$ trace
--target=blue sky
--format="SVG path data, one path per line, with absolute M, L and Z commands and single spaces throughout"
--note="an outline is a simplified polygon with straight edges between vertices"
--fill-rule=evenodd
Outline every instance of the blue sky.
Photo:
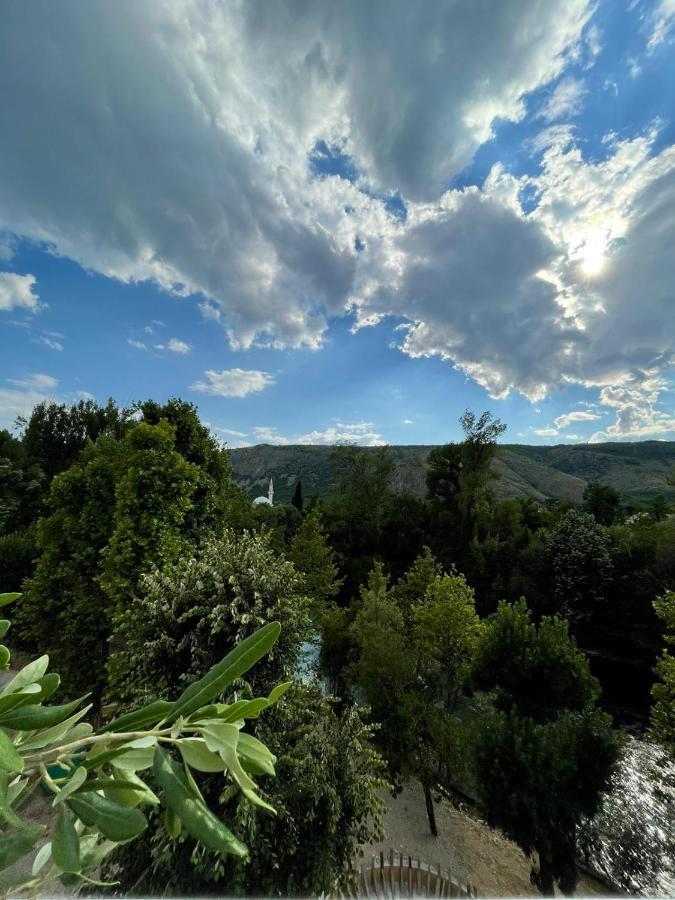
M 29 0 L 9 9 L 0 39 L 0 76 L 9 89 L 0 116 L 4 136 L 0 149 L 0 428 L 42 399 L 115 398 L 119 403 L 181 396 L 198 404 L 203 419 L 230 446 L 267 442 L 435 443 L 458 437 L 457 420 L 464 408 L 490 409 L 508 424 L 507 441 L 536 443 L 675 438 L 674 382 L 675 301 L 675 4 L 670 0 L 555 4 L 534 0 L 494 3 L 489 36 L 474 2 L 414 4 L 356 3 L 201 4 L 198 0 L 43 5 Z

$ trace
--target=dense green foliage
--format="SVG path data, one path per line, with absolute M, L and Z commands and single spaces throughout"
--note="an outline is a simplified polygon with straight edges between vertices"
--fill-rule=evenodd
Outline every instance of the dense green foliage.
M 381 564 L 376 564 L 364 587 L 349 632 L 352 645 L 346 654 L 352 661 L 345 667 L 344 680 L 365 698 L 379 727 L 376 738 L 388 763 L 390 778 L 399 783 L 413 776 L 419 778 L 424 791 L 430 828 L 435 835 L 436 827 L 431 791 L 433 783 L 453 778 L 458 762 L 453 736 L 461 730 L 460 722 L 453 714 L 469 669 L 481 626 L 475 611 L 473 591 L 457 573 L 442 574 L 435 559 L 426 550 L 391 590 Z
M 25 579 L 31 575 L 37 558 L 38 552 L 36 541 L 36 527 L 33 525 L 21 530 L 0 535 L 0 571 L 2 575 L 2 586 L 11 591 L 19 591 Z
M 271 623 L 242 642 L 173 701 L 158 699 L 115 720 L 99 731 L 83 720 L 92 705 L 82 706 L 84 697 L 63 705 L 44 705 L 59 687 L 59 676 L 48 672 L 49 658 L 46 654 L 25 666 L 4 686 L 0 699 L 0 879 L 3 895 L 36 893 L 58 877 L 69 888 L 97 882 L 90 877 L 113 850 L 140 837 L 149 825 L 141 807 L 154 808 L 154 821 L 163 806 L 165 824 L 175 837 L 184 832 L 221 859 L 229 855 L 242 860 L 250 858 L 247 846 L 208 808 L 194 778 L 201 771 L 227 773 L 233 790 L 251 804 L 275 812 L 260 796 L 249 773 L 274 775 L 275 756 L 258 740 L 242 731 L 248 713 L 235 704 L 208 705 L 270 650 L 279 635 L 279 623 Z M 32 824 L 18 815 L 27 798 L 40 784 L 53 795 L 49 840 L 40 847 L 33 861 L 31 875 L 11 867 L 32 852 L 47 830 L 44 824 Z M 7 670 L 10 658 L 9 649 L 0 644 L 0 668 Z M 271 705 L 288 688 L 288 684 L 274 688 L 266 705 Z M 17 598 L 19 594 L 0 594 L 0 607 Z M 152 787 L 137 774 L 139 770 L 152 777 Z M 9 629 L 9 622 L 2 619 L 2 634 Z
M 222 452 L 198 420 L 194 407 L 173 400 L 164 408 L 151 407 L 152 414 L 166 412 L 176 424 L 161 416 L 154 425 L 146 421 L 128 423 L 123 438 L 105 435 L 85 445 L 78 462 L 53 478 L 46 503 L 47 513 L 37 525 L 38 560 L 33 576 L 25 583 L 26 595 L 16 620 L 19 637 L 27 647 L 48 649 L 63 674 L 65 692 L 71 696 L 91 688 L 98 699 L 103 689 L 108 648 L 115 616 L 124 610 L 136 592 L 141 575 L 152 566 L 177 559 L 221 520 L 227 508 L 228 490 L 221 482 L 229 470 L 226 462 L 218 464 Z M 93 670 L 83 671 L 82 659 L 91 660 Z
M 338 568 L 334 552 L 329 545 L 321 514 L 320 508 L 316 506 L 305 515 L 289 545 L 287 555 L 302 577 L 302 590 L 307 597 L 311 598 L 315 618 L 323 612 L 328 602 L 334 599 L 340 590 L 341 580 L 338 575 Z
M 655 672 L 657 680 L 652 689 L 653 703 L 651 719 L 651 730 L 653 736 L 667 751 L 675 761 L 675 654 L 673 650 L 675 646 L 675 591 L 669 591 L 663 596 L 657 599 L 654 604 L 658 615 L 664 624 L 666 647 L 656 664 Z
M 609 539 L 606 533 L 590 514 L 569 510 L 560 519 L 550 534 L 546 548 L 550 569 L 553 575 L 552 598 L 555 610 L 575 621 L 592 619 L 594 611 L 606 601 L 610 581 L 611 561 Z
M 25 597 L 16 615 L 16 627 L 23 644 L 34 650 L 43 649 L 49 653 L 62 675 L 66 696 L 73 696 L 92 689 L 99 695 L 102 688 L 110 629 L 107 599 L 98 581 L 101 564 L 101 552 L 106 546 L 113 529 L 115 476 L 119 444 L 109 438 L 104 438 L 86 448 L 80 462 L 56 477 L 52 483 L 49 499 L 49 514 L 39 520 L 37 527 L 37 543 L 40 553 L 34 574 L 25 584 Z M 82 665 L 83 660 L 89 661 L 86 669 Z
M 228 790 L 222 791 L 222 781 L 214 776 L 203 776 L 200 786 L 210 807 L 234 826 L 251 850 L 250 864 L 233 864 L 200 847 L 191 839 L 173 840 L 158 820 L 152 820 L 143 840 L 115 855 L 112 870 L 138 894 L 166 892 L 180 895 L 273 896 L 315 896 L 332 892 L 337 878 L 344 884 L 355 875 L 358 864 L 358 846 L 381 836 L 379 821 L 382 803 L 378 796 L 380 760 L 371 748 L 371 729 L 363 724 L 356 709 L 348 709 L 338 715 L 316 689 L 295 687 L 284 697 L 284 701 L 268 713 L 256 729 L 257 736 L 277 756 L 275 780 L 265 783 L 265 798 L 277 810 L 274 817 L 252 807 Z
M 264 683 L 290 677 L 297 669 L 301 642 L 309 636 L 308 598 L 302 593 L 302 580 L 292 565 L 274 550 L 269 532 L 239 534 L 227 529 L 221 537 L 206 540 L 191 557 L 182 557 L 150 572 L 144 577 L 138 596 L 117 618 L 115 633 L 124 648 L 112 661 L 111 693 L 125 703 L 143 702 L 156 692 L 170 693 L 180 689 L 221 656 L 224 648 L 244 638 L 260 626 L 275 620 L 282 623 L 282 634 L 273 652 L 256 670 L 256 677 Z
M 619 517 L 621 506 L 621 498 L 619 492 L 612 486 L 593 481 L 587 484 L 583 495 L 584 509 L 592 515 L 599 524 L 610 525 Z
M 274 715 L 255 730 L 272 751 L 280 749 L 277 777 L 265 797 L 278 812 L 274 820 L 241 805 L 231 792 L 222 793 L 218 780 L 206 777 L 202 789 L 211 807 L 220 809 L 227 820 L 236 822 L 252 849 L 252 866 L 229 866 L 189 841 L 174 842 L 159 821 L 153 821 L 143 844 L 114 858 L 125 883 L 133 884 L 136 892 L 171 890 L 179 893 L 196 892 L 309 894 L 332 891 L 337 878 L 349 878 L 357 858 L 357 846 L 377 834 L 380 802 L 376 795 L 381 764 L 371 747 L 371 730 L 364 725 L 355 709 L 336 713 L 315 688 L 295 687 Z M 252 682 L 239 685 L 242 703 L 262 683 L 292 676 L 298 667 L 301 643 L 309 634 L 309 600 L 302 592 L 305 580 L 272 546 L 271 533 L 225 532 L 223 537 L 205 542 L 194 558 L 180 560 L 145 576 L 140 595 L 119 619 L 117 633 L 125 648 L 114 659 L 111 691 L 129 706 L 146 701 L 156 690 L 166 694 L 181 689 L 221 655 L 223 648 L 271 619 L 282 622 L 282 633 L 272 653 L 257 667 Z
M 487 818 L 539 859 L 533 877 L 543 891 L 574 885 L 576 834 L 594 813 L 610 783 L 618 742 L 598 703 L 621 714 L 646 715 L 649 672 L 657 661 L 652 727 L 655 738 L 671 751 L 675 743 L 672 588 L 675 584 L 675 526 L 666 492 L 641 513 L 634 498 L 616 494 L 616 472 L 641 469 L 640 454 L 612 448 L 498 448 L 504 425 L 489 414 L 462 416 L 463 441 L 430 451 L 427 484 L 417 461 L 420 449 L 340 447 L 324 451 L 333 486 L 318 500 L 313 474 L 276 479 L 276 492 L 290 502 L 254 506 L 232 480 L 230 457 L 204 427 L 191 403 L 137 403 L 130 411 L 91 404 L 38 406 L 18 437 L 0 432 L 0 560 L 6 587 L 26 589 L 13 632 L 26 649 L 49 650 L 64 677 L 63 692 L 68 698 L 92 690 L 97 712 L 103 699 L 123 710 L 186 690 L 233 645 L 275 620 L 282 623 L 281 639 L 248 679 L 235 684 L 241 705 L 280 679 L 312 680 L 313 655 L 337 700 L 327 701 L 312 683 L 296 686 L 273 711 L 252 722 L 253 733 L 280 756 L 275 781 L 262 781 L 263 799 L 279 810 L 276 819 L 251 807 L 207 770 L 199 784 L 210 805 L 246 839 L 255 865 L 224 864 L 202 842 L 174 836 L 176 823 L 151 814 L 142 839 L 114 856 L 125 890 L 265 894 L 330 893 L 353 872 L 358 846 L 376 834 L 380 803 L 375 793 L 384 770 L 397 790 L 407 778 L 422 784 L 431 831 L 436 832 L 433 793 L 437 786 L 475 795 Z M 654 447 L 644 458 L 663 475 L 672 463 L 664 448 Z M 544 482 L 554 463 L 557 494 L 565 502 L 547 503 Z M 644 698 L 621 696 L 637 672 L 645 679 Z M 607 692 L 600 693 L 580 647 L 592 654 Z M 497 500 L 515 489 L 527 477 L 529 495 Z M 316 448 L 278 448 L 309 460 Z M 261 711 L 266 699 L 245 708 Z
M 537 853 L 538 865 L 532 869 L 533 882 L 546 894 L 553 894 L 555 881 L 566 894 L 573 891 L 577 878 L 576 862 L 577 830 L 584 818 L 591 818 L 599 808 L 602 792 L 609 788 L 619 750 L 609 717 L 597 710 L 598 683 L 591 675 L 586 661 L 569 636 L 565 620 L 544 617 L 539 626 L 533 623 L 524 601 L 516 605 L 502 604 L 489 621 L 477 649 L 474 665 L 474 686 L 494 693 L 495 710 L 477 736 L 476 773 L 482 803 L 490 823 L 503 829 L 527 854 Z

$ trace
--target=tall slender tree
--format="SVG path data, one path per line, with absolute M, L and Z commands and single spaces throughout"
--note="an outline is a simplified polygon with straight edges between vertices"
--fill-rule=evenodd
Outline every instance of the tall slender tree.
M 297 508 L 299 512 L 303 511 L 304 504 L 302 488 L 302 483 L 300 479 L 296 483 L 293 495 L 291 502 Z

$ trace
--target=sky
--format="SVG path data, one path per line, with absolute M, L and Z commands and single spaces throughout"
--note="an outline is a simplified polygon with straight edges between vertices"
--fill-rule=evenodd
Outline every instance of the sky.
M 178 396 L 194 402 L 214 434 L 231 448 L 259 443 L 437 443 L 458 438 L 462 410 L 490 410 L 508 425 L 505 441 L 540 444 L 675 438 L 675 0 L 426 0 L 274 0 L 49 0 L 25 0 L 4 6 L 0 41 L 0 427 L 9 427 L 41 400 L 116 399 L 120 404 Z

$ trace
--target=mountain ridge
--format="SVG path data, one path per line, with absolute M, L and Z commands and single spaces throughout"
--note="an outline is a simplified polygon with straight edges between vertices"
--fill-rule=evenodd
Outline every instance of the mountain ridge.
M 666 479 L 675 466 L 675 441 L 644 441 L 594 444 L 527 445 L 523 444 L 500 444 L 494 463 L 496 474 L 495 489 L 498 500 L 522 495 L 540 501 L 565 500 L 580 504 L 585 486 L 591 480 L 614 485 L 625 501 L 648 502 L 651 497 L 662 493 L 667 500 L 675 501 L 675 486 L 669 485 Z M 331 458 L 335 447 L 323 445 L 260 445 L 230 450 L 234 480 L 252 497 L 266 492 L 269 477 L 274 478 L 275 498 L 279 503 L 290 500 L 297 480 L 301 481 L 305 498 L 326 493 L 335 481 Z M 391 483 L 397 492 L 410 492 L 421 497 L 426 495 L 426 461 L 429 453 L 436 445 L 389 445 L 395 465 Z M 363 448 L 369 452 L 377 448 Z

